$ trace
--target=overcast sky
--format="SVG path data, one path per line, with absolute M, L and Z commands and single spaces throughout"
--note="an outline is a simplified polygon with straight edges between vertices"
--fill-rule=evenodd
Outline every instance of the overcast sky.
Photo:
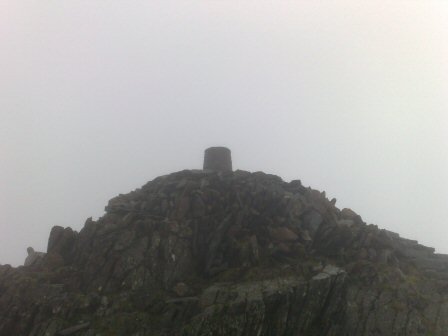
M 129 192 L 160 175 L 188 168 L 201 168 L 204 148 L 215 145 L 225 145 L 232 149 L 234 168 L 277 174 L 286 180 L 301 179 L 304 185 L 326 191 L 329 198 L 336 197 L 338 208 L 349 207 L 361 214 L 364 220 L 436 248 L 439 253 L 448 252 L 448 1 L 186 1 L 95 1 L 91 0 L 37 1 L 2 0 L 0 8 L 0 264 L 22 265 L 28 245 L 45 252 L 50 228 L 55 225 L 69 226 L 79 231 L 87 218 L 101 216 L 108 200 L 118 194 Z

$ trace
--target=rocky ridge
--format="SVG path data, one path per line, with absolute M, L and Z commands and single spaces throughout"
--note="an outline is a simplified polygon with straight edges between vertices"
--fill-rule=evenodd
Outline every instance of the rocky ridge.
M 259 172 L 215 172 L 199 170 L 186 170 L 157 178 L 127 195 L 120 195 L 109 201 L 105 215 L 96 221 L 88 219 L 79 233 L 69 228 L 55 227 L 51 231 L 46 255 L 29 266 L 14 268 L 8 265 L 0 265 L 0 335 L 54 336 L 61 335 L 107 336 L 112 335 L 198 335 L 445 335 L 448 328 L 448 257 L 397 234 L 365 223 L 359 215 L 349 209 L 337 209 L 334 200 L 327 199 L 325 193 L 304 187 L 299 181 L 284 182 L 279 177 Z

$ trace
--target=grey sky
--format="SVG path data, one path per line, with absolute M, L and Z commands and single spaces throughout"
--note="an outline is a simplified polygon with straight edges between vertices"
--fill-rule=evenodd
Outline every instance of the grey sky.
M 54 225 L 70 226 L 77 230 L 81 229 L 86 218 L 101 216 L 108 200 L 119 193 L 125 193 L 160 175 L 187 168 L 201 168 L 203 149 L 215 145 L 225 145 L 232 149 L 234 167 L 252 171 L 261 170 L 279 175 L 286 180 L 297 179 L 336 198 L 338 207 L 350 207 L 362 215 L 365 220 L 437 248 L 439 252 L 447 253 L 448 155 L 448 2 L 442 1 L 153 1 L 42 1 L 2 0 L 0 8 L 0 263 L 22 264 L 28 246 L 45 251 L 50 228 Z

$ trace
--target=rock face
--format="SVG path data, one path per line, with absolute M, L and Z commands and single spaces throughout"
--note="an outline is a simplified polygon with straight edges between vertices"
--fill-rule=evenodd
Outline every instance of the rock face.
M 284 182 L 278 177 L 262 173 L 204 171 L 199 170 L 180 172 L 160 177 L 138 189 L 110 200 L 104 216 L 95 222 L 89 218 L 79 233 L 68 228 L 56 227 L 51 230 L 47 253 L 40 262 L 24 267 L 13 268 L 8 265 L 0 265 L 0 335 L 54 336 L 59 335 L 109 336 L 114 335 L 173 335 L 194 336 L 217 335 L 253 336 L 266 335 L 345 335 L 446 335 L 448 328 L 448 257 L 396 234 L 365 223 L 359 215 L 349 209 L 340 210 L 321 192 L 302 186 L 300 181 Z

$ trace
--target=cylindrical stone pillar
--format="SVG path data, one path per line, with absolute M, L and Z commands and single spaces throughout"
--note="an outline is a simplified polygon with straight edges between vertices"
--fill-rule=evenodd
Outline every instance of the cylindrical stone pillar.
M 224 147 L 211 147 L 205 150 L 203 170 L 223 171 L 232 171 L 232 167 L 231 152 L 228 148 Z

